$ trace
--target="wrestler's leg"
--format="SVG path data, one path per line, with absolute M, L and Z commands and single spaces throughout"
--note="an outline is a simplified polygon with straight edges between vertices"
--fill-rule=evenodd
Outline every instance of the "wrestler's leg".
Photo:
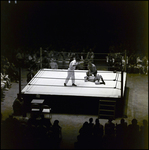
M 100 74 L 99 77 L 102 81 L 103 84 L 105 84 L 105 83 L 102 76 Z
M 99 83 L 100 80 L 100 77 L 98 73 L 95 77 L 94 81 L 94 83 L 97 79 Z

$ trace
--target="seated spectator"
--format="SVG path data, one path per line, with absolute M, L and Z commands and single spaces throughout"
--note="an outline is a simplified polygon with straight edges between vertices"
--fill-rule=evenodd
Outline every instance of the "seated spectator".
M 11 81 L 15 81 L 17 84 L 19 81 L 19 73 L 16 67 L 13 63 L 10 63 L 8 73 L 10 77 Z
M 113 70 L 114 66 L 114 60 L 115 62 L 114 55 L 111 53 L 110 52 L 106 58 L 106 62 L 108 63 L 108 69 L 109 71 Z
M 36 59 L 35 65 L 36 64 L 35 69 L 37 72 L 40 68 L 40 65 L 41 59 L 42 58 L 38 57 Z
M 42 123 L 42 122 L 41 120 L 37 126 L 36 133 L 37 131 L 36 138 L 40 140 L 41 143 L 41 141 L 45 141 L 46 137 L 47 139 L 47 134 L 48 130 L 46 126 Z M 42 142 L 42 143 L 43 143 L 44 142 Z M 42 144 L 42 146 L 43 146 L 43 145 Z
M 119 136 L 124 136 L 125 133 L 126 135 L 127 129 L 127 122 L 124 122 L 126 121 L 122 118 L 120 121 L 120 124 L 116 124 L 116 135 Z
M 124 71 L 126 63 L 124 57 L 123 55 L 121 59 L 122 59 L 122 70 Z
M 48 66 L 52 69 L 58 69 L 58 65 L 55 59 L 51 58 L 50 66 Z
M 115 149 L 116 147 L 116 143 L 115 128 L 115 124 L 111 121 L 114 119 L 110 118 L 109 118 L 107 123 L 105 123 L 105 135 L 103 137 L 103 149 Z
M 3 83 L 2 82 L 1 80 L 1 101 L 2 103 L 5 97 L 5 95 L 3 91 L 5 84 Z
M 140 57 L 139 55 L 136 59 L 136 63 L 137 67 L 139 70 L 139 74 L 141 74 L 142 70 L 142 59 L 141 61 Z
M 100 124 L 98 117 L 95 121 L 95 125 L 93 127 L 93 135 L 95 136 L 99 136 L 101 139 L 103 135 L 103 126 L 104 125 Z
M 48 56 L 50 59 L 54 57 L 54 50 L 50 50 L 52 51 L 49 51 Z
M 146 56 L 144 56 L 142 60 L 142 68 L 143 74 L 147 75 L 148 73 L 148 61 Z
M 49 60 L 47 56 L 46 55 L 43 57 L 42 64 L 43 69 L 44 68 L 48 68 L 49 66 Z
M 91 118 L 93 117 L 89 118 L 88 128 L 90 129 L 88 129 L 90 133 L 88 134 L 92 135 L 93 131 L 94 123 L 93 122 L 93 118 Z
M 59 144 L 62 138 L 62 130 L 61 132 L 62 128 L 63 127 L 59 126 L 59 121 L 57 120 L 55 120 L 52 126 L 52 138 L 53 148 L 58 148 L 59 146 Z
M 1 79 L 2 83 L 6 84 L 5 85 L 5 89 L 8 90 L 10 89 L 8 88 L 11 88 L 10 78 L 9 78 L 8 74 L 4 73 L 6 72 L 5 69 L 2 69 L 1 75 Z
M 3 74 L 1 72 L 1 90 L 6 89 L 4 90 L 9 90 L 7 87 L 7 83 L 6 82 L 3 78 Z
M 37 57 L 37 56 L 35 52 L 34 52 L 32 56 L 32 60 L 35 64 Z
M 80 60 L 85 60 L 86 56 L 85 49 L 83 47 L 83 50 L 80 55 Z
M 143 121 L 143 125 L 140 127 L 141 137 L 141 149 L 148 149 L 148 124 L 147 120 L 144 119 Z
M 92 144 L 96 147 L 93 147 L 97 149 L 98 147 L 98 149 L 102 148 L 102 144 L 103 130 L 103 126 L 104 125 L 100 124 L 98 117 L 95 121 L 95 124 L 93 128 L 93 138 L 94 144 Z
M 134 54 L 133 54 L 129 56 L 128 61 L 128 72 L 130 73 L 134 73 L 134 68 L 136 64 L 136 59 Z
M 90 138 L 90 133 L 88 124 L 90 124 L 86 121 L 82 124 L 84 125 L 80 128 L 79 132 L 80 134 L 78 136 L 79 143 L 81 143 L 81 148 L 87 148 L 89 146 Z
M 78 60 L 84 62 L 82 63 L 78 65 L 77 64 L 77 69 L 81 70 L 86 69 L 87 69 L 87 62 L 86 58 L 85 49 L 83 49 L 83 51 L 79 54 L 77 55 L 78 59 L 77 57 Z
M 88 122 L 86 121 L 82 124 L 84 125 L 80 128 L 79 132 L 81 136 L 85 136 L 88 135 L 89 131 L 88 133 Z
M 33 125 L 30 121 L 30 118 L 29 121 L 28 119 L 29 123 L 27 123 L 26 131 L 24 137 L 24 141 L 23 148 L 28 149 L 36 149 L 37 147 L 36 148 L 37 144 L 37 126 Z
M 61 52 L 59 52 L 58 55 L 58 61 L 64 61 L 63 51 Z
M 47 127 L 48 130 L 50 130 L 52 126 L 52 124 L 49 118 L 45 118 L 43 113 L 41 116 L 41 120 L 40 120 L 43 125 Z
M 127 148 L 124 146 L 126 146 L 127 138 L 126 139 L 127 131 L 127 122 L 124 122 L 126 121 L 122 118 L 120 121 L 120 124 L 116 124 L 116 134 L 117 148 L 121 148 L 119 149 L 123 148 Z
M 20 97 L 19 94 L 18 94 L 16 99 L 14 101 L 12 106 L 13 108 L 13 115 L 18 116 L 22 115 L 23 113 L 23 101 Z
M 111 116 L 110 118 L 109 118 L 107 123 L 105 123 L 105 134 L 111 134 L 115 135 L 115 124 L 111 121 L 113 120 Z
M 61 52 L 62 55 L 65 62 L 67 55 L 67 51 L 66 53 L 65 48 L 63 48 Z
M 21 65 L 21 68 L 24 60 L 22 59 L 24 59 L 24 55 L 20 49 L 18 49 L 18 53 L 16 55 L 17 65 L 16 63 L 17 67 L 20 67 Z
M 33 78 L 35 74 L 34 74 L 32 69 L 29 69 L 29 73 L 27 75 L 27 83 Z
M 127 139 L 128 143 L 127 141 L 127 146 L 129 149 L 136 148 L 140 148 L 140 144 L 141 142 L 140 137 L 141 137 L 139 129 L 140 128 L 138 124 L 137 125 L 137 120 L 136 119 L 132 119 L 132 124 L 129 124 L 128 126 Z
M 86 58 L 88 62 L 89 61 L 93 63 L 94 55 L 94 53 L 90 47 L 89 53 L 88 51 Z
M 120 54 L 118 53 L 116 53 L 115 56 L 114 66 L 114 70 L 116 70 L 121 71 L 122 67 L 122 59 Z

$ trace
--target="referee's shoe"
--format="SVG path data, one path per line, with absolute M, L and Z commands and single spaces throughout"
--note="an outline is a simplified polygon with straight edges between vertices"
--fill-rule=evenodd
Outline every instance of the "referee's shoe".
M 73 82 L 72 86 L 76 86 L 78 85 L 75 85 Z

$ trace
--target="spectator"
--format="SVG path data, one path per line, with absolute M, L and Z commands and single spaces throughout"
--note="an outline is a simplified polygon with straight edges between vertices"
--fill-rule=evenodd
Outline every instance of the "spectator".
M 61 132 L 62 129 L 60 125 L 59 127 L 59 121 L 57 120 L 55 120 L 52 126 L 52 139 L 53 143 L 52 141 L 53 144 L 53 148 L 58 148 L 59 146 L 59 144 L 62 138 L 62 130 Z
M 45 55 L 43 58 L 42 62 L 43 66 L 43 68 L 48 68 L 49 66 L 49 60 L 47 56 Z
M 45 118 L 43 113 L 41 116 L 41 120 L 40 120 L 43 125 L 46 126 L 47 129 L 50 130 L 52 126 L 52 124 L 49 118 Z
M 142 70 L 145 75 L 149 74 L 148 73 L 148 61 L 146 56 L 144 56 L 142 60 Z
M 84 62 L 80 64 L 76 67 L 81 70 L 86 69 L 87 65 L 86 54 L 85 53 L 85 49 L 83 49 L 83 50 L 80 54 L 79 56 L 78 54 L 78 58 L 81 62 L 82 61 Z
M 125 70 L 124 71 L 125 68 L 126 63 L 124 57 L 124 56 L 121 57 L 122 61 L 122 69 L 124 72 Z
M 50 59 L 54 57 L 54 50 L 51 50 L 48 54 L 48 56 Z
M 23 100 L 22 99 L 19 95 L 18 93 L 17 97 L 13 103 L 12 108 L 13 106 L 13 115 L 18 116 L 22 115 L 23 113 Z
M 13 63 L 10 63 L 8 71 L 8 73 L 10 77 L 11 81 L 15 81 L 17 84 L 19 81 L 19 73 L 16 67 Z
M 22 68 L 23 63 L 24 55 L 20 49 L 19 47 L 18 52 L 16 55 L 17 65 L 19 68 L 21 66 Z
M 80 60 L 85 60 L 86 56 L 85 49 L 83 47 L 83 50 L 80 55 Z
M 107 123 L 105 123 L 105 135 L 103 137 L 103 149 L 115 149 L 116 147 L 116 143 L 115 128 L 115 124 L 111 121 L 114 119 L 110 118 L 109 118 Z
M 135 55 L 133 54 L 129 56 L 131 57 L 128 58 L 128 72 L 130 73 L 134 73 L 134 68 L 136 64 Z
M 9 90 L 7 87 L 7 82 L 4 80 L 3 75 L 1 72 L 1 93 L 3 93 L 3 89 L 8 90 Z
M 127 131 L 127 122 L 124 122 L 126 121 L 122 118 L 120 121 L 120 124 L 116 124 L 116 134 L 117 148 L 121 149 L 122 148 L 126 148 L 125 145 L 126 147 L 127 137 L 126 139 Z
M 6 70 L 4 69 L 2 69 L 1 76 L 1 81 L 6 84 L 5 85 L 6 88 L 4 89 L 9 90 L 8 88 L 12 87 L 11 86 L 10 79 L 8 75 L 7 73 L 6 75 Z
M 57 57 L 57 61 L 60 68 L 64 68 L 64 61 L 65 63 L 64 59 L 63 52 L 59 52 Z
M 84 125 L 80 128 L 79 132 L 80 134 L 78 136 L 79 143 L 81 143 L 81 148 L 88 148 L 90 140 L 90 135 L 89 128 L 88 124 L 90 124 L 86 121 L 82 124 Z
M 144 119 L 143 122 L 143 126 L 140 127 L 141 133 L 141 141 L 142 145 L 141 143 L 141 149 L 148 149 L 148 125 L 147 120 Z
M 29 69 L 29 73 L 27 75 L 27 83 L 33 78 L 35 74 L 34 74 L 32 69 Z
M 139 55 L 136 59 L 136 63 L 137 67 L 139 70 L 139 74 L 141 74 L 142 70 L 142 59 L 141 61 L 140 57 Z
M 105 123 L 105 134 L 111 134 L 115 135 L 115 124 L 112 122 L 113 118 L 111 117 L 109 118 L 107 123 Z
M 93 128 L 93 138 L 94 144 L 92 145 L 96 146 L 93 148 L 95 148 L 98 149 L 96 148 L 101 149 L 102 148 L 102 144 L 103 132 L 103 126 L 104 125 L 100 124 L 98 117 L 95 121 L 95 124 Z
M 108 69 L 109 71 L 113 70 L 114 64 L 114 57 L 112 53 L 109 53 L 107 57 L 106 56 L 106 61 L 108 64 Z
M 86 58 L 86 59 L 91 62 L 93 63 L 94 55 L 94 53 L 90 47 L 89 53 L 88 51 Z
M 128 127 L 127 142 L 128 140 L 127 144 L 127 148 L 132 149 L 133 148 L 137 149 L 135 148 L 140 148 L 140 142 L 141 144 L 140 137 L 141 137 L 139 129 L 140 128 L 138 124 L 137 125 L 137 120 L 136 119 L 132 119 L 132 124 L 129 124 Z
M 121 71 L 122 69 L 122 59 L 120 54 L 118 53 L 116 53 L 115 56 L 114 66 L 114 70 L 116 70 Z
M 93 122 L 93 118 L 91 118 L 93 117 L 89 118 L 88 128 L 90 129 L 88 129 L 90 133 L 88 134 L 92 135 L 93 131 L 94 123 Z
M 58 65 L 55 59 L 51 58 L 50 66 L 48 66 L 52 69 L 58 69 Z

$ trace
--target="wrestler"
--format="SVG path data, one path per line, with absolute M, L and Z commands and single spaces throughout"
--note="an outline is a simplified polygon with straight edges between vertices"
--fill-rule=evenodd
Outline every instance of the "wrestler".
M 88 81 L 95 82 L 95 84 L 104 84 L 105 86 L 105 83 L 102 76 L 98 74 L 95 75 L 97 76 L 90 75 L 92 76 L 85 76 L 84 79 L 86 83 Z M 100 82 L 101 79 L 102 82 Z
M 88 77 L 92 75 L 96 76 L 97 72 L 96 66 L 90 62 L 88 64 L 88 72 L 86 72 L 87 77 Z

